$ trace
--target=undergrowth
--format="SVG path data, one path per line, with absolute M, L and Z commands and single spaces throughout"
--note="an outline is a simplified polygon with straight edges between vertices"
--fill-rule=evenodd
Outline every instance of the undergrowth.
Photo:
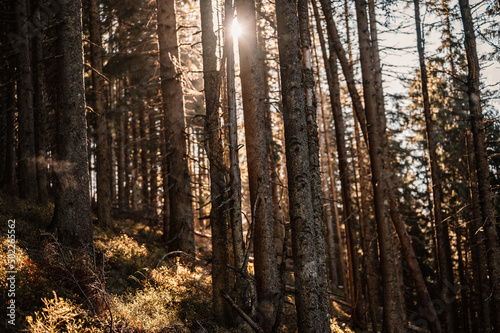
M 251 332 L 249 326 L 243 322 L 237 329 L 228 329 L 217 324 L 212 311 L 211 280 L 209 260 L 181 260 L 177 257 L 164 258 L 166 253 L 158 228 L 130 220 L 117 220 L 111 230 L 103 230 L 98 225 L 94 226 L 94 247 L 82 255 L 60 245 L 54 237 L 44 233 L 52 217 L 53 205 L 41 206 L 0 193 L 0 219 L 5 229 L 8 220 L 16 219 L 16 326 L 8 326 L 6 332 L 54 333 L 58 332 L 109 333 L 119 332 L 128 333 L 201 332 Z M 293 298 L 285 306 L 285 332 L 295 332 Z M 7 256 L 1 255 L 0 260 L 0 279 L 6 281 L 8 270 Z M 332 332 L 349 332 L 342 323 L 332 320 Z M 3 254 L 7 252 L 6 228 L 0 235 L 0 248 Z M 0 286 L 0 294 L 7 296 L 8 285 L 3 282 Z M 3 297 L 2 307 L 9 301 Z M 4 310 L 1 318 L 6 322 Z

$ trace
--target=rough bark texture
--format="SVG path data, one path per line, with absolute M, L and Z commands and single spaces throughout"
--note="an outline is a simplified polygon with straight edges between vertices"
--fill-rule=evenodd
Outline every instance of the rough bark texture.
M 111 206 L 111 188 L 110 184 L 111 170 L 108 145 L 107 114 L 104 105 L 104 95 L 103 97 L 104 84 L 102 76 L 102 45 L 100 29 L 100 24 L 99 5 L 98 0 L 89 0 L 90 12 L 89 24 L 90 36 L 90 60 L 92 68 L 92 91 L 94 98 L 94 111 L 97 115 L 96 124 L 97 122 L 97 129 L 96 133 L 97 139 L 97 207 L 98 205 L 97 215 L 100 225 L 105 228 L 112 225 Z
M 224 300 L 223 296 L 229 283 L 228 278 L 229 274 L 227 266 L 229 262 L 229 255 L 227 231 L 227 214 L 225 190 L 226 186 L 224 161 L 219 119 L 219 102 L 220 80 L 217 69 L 216 46 L 216 35 L 214 34 L 212 0 L 200 0 L 202 35 L 204 81 L 205 92 L 206 114 L 205 134 L 207 155 L 210 162 L 211 202 L 210 220 L 212 232 L 212 253 L 213 257 L 212 266 L 213 308 L 217 320 L 221 323 L 230 323 L 231 306 Z
M 323 222 L 323 205 L 319 149 L 320 147 L 318 129 L 316 103 L 316 98 L 314 92 L 314 75 L 312 66 L 311 43 L 308 0 L 298 0 L 298 5 L 299 33 L 302 52 L 302 62 L 303 80 L 305 92 L 307 132 L 309 157 L 310 176 L 313 213 L 316 237 L 316 246 L 318 266 L 318 274 L 320 298 L 320 311 L 327 314 L 322 323 L 325 327 L 329 327 L 330 318 L 329 313 L 329 306 L 328 285 L 326 265 L 325 238 L 325 226 Z
M 299 332 L 329 332 L 331 327 L 324 327 L 325 319 L 328 315 L 320 305 L 322 295 L 319 276 L 318 255 L 316 248 L 316 234 L 312 202 L 310 178 L 309 153 L 307 135 L 306 108 L 304 97 L 305 92 L 302 80 L 300 53 L 298 42 L 298 30 L 297 13 L 295 1 L 287 0 L 277 0 L 276 5 L 280 64 L 282 87 L 283 115 L 284 121 L 287 167 L 288 177 L 292 242 L 296 291 L 296 303 Z
M 489 165 L 487 153 L 486 136 L 484 125 L 484 117 L 482 111 L 480 91 L 480 68 L 478 60 L 474 27 L 468 0 L 459 0 L 461 14 L 465 38 L 465 45 L 468 67 L 468 86 L 469 108 L 471 119 L 471 127 L 473 135 L 474 152 L 478 186 L 479 201 L 481 209 L 481 221 L 486 234 L 487 259 L 490 278 L 490 282 L 492 302 L 492 314 L 498 314 L 491 317 L 494 330 L 500 330 L 500 316 L 498 316 L 500 309 L 500 251 L 496 219 L 494 212 L 492 191 L 490 185 Z
M 270 188 L 268 159 L 266 145 L 266 137 L 265 114 L 261 74 L 259 64 L 258 51 L 256 33 L 255 6 L 254 0 L 241 0 L 237 2 L 238 21 L 245 33 L 241 35 L 238 41 L 240 60 L 240 73 L 242 84 L 242 93 L 249 178 L 250 198 L 255 229 L 254 239 L 255 275 L 257 286 L 257 308 L 262 318 L 260 324 L 265 331 L 270 332 L 275 324 L 280 288 L 280 283 L 275 248 L 271 188 Z
M 195 252 L 194 233 L 194 225 L 191 194 L 191 184 L 186 151 L 186 146 L 184 106 L 181 78 L 181 74 L 178 69 L 179 62 L 175 12 L 175 2 L 167 0 L 158 0 L 158 30 L 160 50 L 160 70 L 165 126 L 166 151 L 168 158 L 168 176 L 170 208 L 170 219 L 169 250 L 180 250 L 191 253 Z
M 19 124 L 18 132 L 19 140 L 18 166 L 19 168 L 19 194 L 21 198 L 33 200 L 37 199 L 36 161 L 34 135 L 33 91 L 32 65 L 31 62 L 31 32 L 29 28 L 29 16 L 27 0 L 16 0 L 15 11 L 16 15 L 17 31 L 21 41 L 17 44 L 18 58 L 18 65 L 19 77 L 17 85 L 18 118 Z
M 56 112 L 57 126 L 56 143 L 57 141 L 56 159 L 53 163 L 56 189 L 54 214 L 51 226 L 62 242 L 75 247 L 92 244 L 92 233 L 88 167 L 87 156 L 87 137 L 85 111 L 86 111 L 83 75 L 83 63 L 81 5 L 81 0 L 72 0 L 61 4 L 58 14 L 59 24 L 57 28 L 58 72 L 57 107 Z
M 387 332 L 405 332 L 405 327 L 401 313 L 402 301 L 399 296 L 398 290 L 394 252 L 392 245 L 387 198 L 388 193 L 385 179 L 387 175 L 384 166 L 379 116 L 378 115 L 371 59 L 370 40 L 366 15 L 366 4 L 361 0 L 357 0 L 356 4 L 361 66 L 363 81 L 363 86 L 368 133 L 369 146 L 374 194 L 375 215 L 377 224 L 380 251 L 384 309 L 383 314 L 383 329 Z

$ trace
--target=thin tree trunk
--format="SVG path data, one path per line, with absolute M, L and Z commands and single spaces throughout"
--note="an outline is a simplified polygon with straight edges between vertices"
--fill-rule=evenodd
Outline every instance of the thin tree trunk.
M 490 298 L 488 276 L 488 268 L 486 246 L 486 241 L 485 230 L 482 225 L 481 212 L 475 160 L 474 158 L 472 133 L 468 132 L 466 134 L 467 157 L 469 176 L 470 199 L 472 208 L 472 220 L 470 223 L 470 237 L 472 240 L 471 252 L 473 260 L 473 272 L 474 282 L 473 286 L 475 293 L 477 305 L 479 309 L 478 314 L 478 321 L 482 331 L 487 333 L 492 331 L 491 325 L 490 308 Z
M 119 142 L 118 145 L 118 198 L 119 198 L 118 202 L 119 210 L 122 211 L 127 210 L 128 208 L 127 181 L 128 176 L 127 172 L 127 168 L 126 157 L 128 149 L 126 143 L 127 142 L 126 137 L 128 134 L 126 128 L 128 125 L 127 113 L 124 108 L 120 108 L 118 112 L 119 112 L 119 123 L 118 138 Z
M 242 85 L 242 93 L 246 141 L 250 194 L 250 199 L 252 210 L 252 219 L 255 226 L 254 240 L 255 274 L 257 286 L 257 306 L 259 313 L 263 318 L 262 327 L 266 332 L 270 332 L 275 324 L 280 290 L 280 280 L 278 270 L 274 240 L 274 229 L 271 191 L 269 177 L 269 168 L 266 144 L 266 137 L 265 114 L 261 74 L 259 66 L 258 50 L 256 34 L 255 5 L 254 0 L 237 1 L 238 22 L 245 27 L 246 34 L 238 40 L 240 63 L 240 74 Z
M 21 198 L 33 200 L 37 199 L 36 159 L 34 136 L 33 90 L 32 66 L 30 56 L 31 49 L 30 45 L 31 41 L 31 32 L 29 28 L 30 19 L 28 8 L 28 0 L 16 0 L 15 10 L 16 14 L 17 32 L 21 39 L 20 43 L 17 44 L 18 50 L 18 63 L 19 79 L 17 85 L 17 93 L 19 130 L 19 151 L 18 156 L 19 166 L 19 194 Z
M 346 235 L 348 246 L 348 254 L 350 262 L 349 267 L 350 284 L 349 287 L 351 303 L 353 308 L 353 320 L 355 327 L 363 329 L 366 325 L 363 321 L 363 304 L 361 294 L 361 283 L 358 271 L 358 261 L 353 226 L 353 222 L 355 222 L 354 212 L 351 194 L 351 183 L 349 178 L 352 171 L 349 170 L 345 133 L 345 128 L 340 101 L 340 85 L 338 79 L 337 58 L 335 54 L 331 54 L 328 59 L 326 55 L 326 49 L 324 55 L 325 68 L 327 72 L 327 79 L 330 91 L 330 96 L 333 116 L 334 120 L 340 177 L 342 192 L 343 214 L 344 222 L 346 226 Z M 332 47 L 332 42 L 329 46 Z
M 353 71 L 341 42 L 335 22 L 333 18 L 333 12 L 331 4 L 328 0 L 319 0 L 321 4 L 327 25 L 327 29 L 330 43 L 331 43 L 339 61 L 345 78 L 348 90 L 352 100 L 353 108 L 361 126 L 363 136 L 367 141 L 367 121 L 359 93 L 356 87 Z
M 55 206 L 51 229 L 55 231 L 61 242 L 79 248 L 92 244 L 92 232 L 87 151 L 86 111 L 83 74 L 83 61 L 81 7 L 81 0 L 72 0 L 60 4 L 58 34 L 57 42 L 58 58 L 58 81 L 56 118 L 57 122 L 56 149 L 56 159 L 54 165 L 54 172 L 56 177 Z
M 283 0 L 277 0 L 276 5 L 280 66 L 282 86 L 283 114 L 285 133 L 290 209 L 290 214 L 292 237 L 292 244 L 296 289 L 296 303 L 299 332 L 330 332 L 330 327 L 324 325 L 326 319 L 329 315 L 321 305 L 323 296 L 321 282 L 323 277 L 318 276 L 323 273 L 318 266 L 318 254 L 316 248 L 317 237 L 316 233 L 311 190 L 308 141 L 306 133 L 307 124 L 306 119 L 306 104 L 304 98 L 305 91 L 302 81 L 300 50 L 298 46 L 298 33 L 297 10 L 294 2 Z
M 402 301 L 399 296 L 398 290 L 394 252 L 392 244 L 390 225 L 390 219 L 387 202 L 387 184 L 385 180 L 387 173 L 384 167 L 380 126 L 380 121 L 378 115 L 371 60 L 370 40 L 366 15 L 366 5 L 361 1 L 357 0 L 356 5 L 361 63 L 366 116 L 367 120 L 369 147 L 372 172 L 372 181 L 374 192 L 375 215 L 377 224 L 381 261 L 384 313 L 383 311 L 384 325 L 383 330 L 387 332 L 405 332 L 405 327 L 401 313 Z
M 439 270 L 439 283 L 443 298 L 453 300 L 445 304 L 444 315 L 444 327 L 446 332 L 454 332 L 455 320 L 452 307 L 455 298 L 450 289 L 445 287 L 445 280 L 453 285 L 453 272 L 451 262 L 451 250 L 449 237 L 448 222 L 443 220 L 442 213 L 442 190 L 440 180 L 440 172 L 438 164 L 438 159 L 436 151 L 436 144 L 434 134 L 432 116 L 429 99 L 427 70 L 425 62 L 424 47 L 422 37 L 420 15 L 420 4 L 419 0 L 414 0 L 415 19 L 417 39 L 417 46 L 419 58 L 422 92 L 429 158 L 432 185 L 433 203 L 433 210 L 435 220 Z M 441 328 L 435 327 L 433 331 L 438 332 Z
M 228 278 L 229 274 L 227 266 L 229 264 L 228 231 L 227 223 L 226 190 L 225 170 L 219 118 L 219 102 L 220 78 L 217 69 L 217 63 L 216 50 L 217 42 L 213 24 L 212 0 L 200 0 L 203 55 L 203 64 L 206 111 L 205 136 L 207 141 L 205 146 L 210 164 L 211 198 L 211 204 L 210 219 L 212 231 L 212 253 L 213 257 L 212 268 L 213 306 L 215 317 L 219 323 L 230 323 L 231 307 L 224 299 L 223 295 L 229 283 Z
M 479 202 L 481 210 L 481 221 L 486 234 L 486 238 L 487 258 L 490 280 L 492 303 L 492 313 L 497 315 L 492 316 L 493 322 L 494 330 L 500 330 L 500 316 L 497 314 L 500 312 L 500 251 L 496 219 L 494 210 L 492 193 L 490 183 L 489 165 L 487 151 L 486 136 L 484 124 L 484 116 L 482 111 L 480 91 L 480 71 L 479 60 L 477 54 L 476 42 L 473 21 L 468 0 L 459 0 L 459 2 L 465 38 L 465 46 L 468 68 L 468 91 L 471 126 L 473 136 L 474 152 L 478 186 Z
M 227 105 L 229 129 L 228 128 L 230 173 L 229 182 L 230 188 L 229 192 L 230 200 L 230 222 L 234 263 L 235 268 L 242 269 L 244 261 L 244 250 L 243 233 L 241 213 L 241 180 L 238 151 L 239 151 L 237 114 L 236 105 L 235 71 L 234 66 L 234 51 L 233 36 L 231 32 L 234 18 L 233 0 L 225 0 L 225 40 L 224 45 L 226 53 Z M 242 308 L 246 308 L 245 306 L 248 302 L 245 292 L 247 288 L 245 280 L 241 274 L 237 274 L 234 286 L 237 304 Z
M 147 132 L 148 123 L 147 118 L 147 109 L 148 107 L 145 101 L 138 100 L 138 113 L 138 148 L 140 160 L 140 167 L 139 171 L 138 178 L 140 177 L 141 181 L 140 190 L 141 188 L 140 194 L 141 210 L 147 210 L 149 206 L 149 169 L 148 156 L 149 152 Z
M 111 168 L 109 156 L 107 128 L 107 114 L 104 106 L 103 93 L 104 87 L 102 75 L 102 44 L 100 30 L 100 17 L 98 0 L 90 0 L 90 18 L 89 22 L 92 76 L 92 80 L 94 100 L 94 110 L 97 115 L 96 124 L 97 122 L 97 129 L 96 133 L 97 139 L 97 204 L 98 208 L 97 215 L 99 222 L 102 227 L 106 228 L 112 225 L 111 208 L 111 185 L 110 187 Z
M 337 206 L 337 198 L 332 164 L 331 160 L 330 147 L 328 137 L 326 130 L 326 117 L 322 109 L 323 122 L 325 125 L 325 132 L 324 136 L 326 153 L 328 160 L 328 173 L 330 180 L 330 190 L 332 198 L 332 204 L 331 202 L 336 228 L 336 232 L 334 232 L 332 227 L 332 233 L 335 234 L 337 245 L 338 270 L 341 276 L 342 284 L 346 291 L 346 299 L 350 302 L 350 296 L 347 292 L 348 285 L 346 277 L 343 245 L 340 227 L 339 214 Z M 324 38 L 323 32 L 320 27 L 321 26 L 318 7 L 313 0 L 313 9 L 318 29 L 318 33 L 321 48 L 328 81 L 331 75 L 331 83 L 335 74 L 338 78 L 338 73 L 335 69 L 338 67 L 330 68 L 329 60 L 327 55 L 325 39 Z M 331 90 L 329 94 L 333 94 Z M 329 96 L 332 98 L 333 95 Z

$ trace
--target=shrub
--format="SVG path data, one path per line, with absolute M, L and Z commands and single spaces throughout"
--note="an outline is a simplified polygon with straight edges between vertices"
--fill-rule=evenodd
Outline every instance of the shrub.
M 27 331 L 34 333 L 56 333 L 60 332 L 75 333 L 81 333 L 102 332 L 93 321 L 82 309 L 71 301 L 57 296 L 56 292 L 54 290 L 54 299 L 43 298 L 43 302 L 45 306 L 41 311 L 35 313 L 35 317 L 27 316 L 26 320 L 28 324 Z

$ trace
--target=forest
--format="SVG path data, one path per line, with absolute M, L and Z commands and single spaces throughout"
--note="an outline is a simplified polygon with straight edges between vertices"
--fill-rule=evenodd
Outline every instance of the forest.
M 494 0 L 109 0 L 0 0 L 0 277 L 2 332 L 137 333 L 194 332 L 360 332 L 409 333 L 500 332 L 500 2 Z

